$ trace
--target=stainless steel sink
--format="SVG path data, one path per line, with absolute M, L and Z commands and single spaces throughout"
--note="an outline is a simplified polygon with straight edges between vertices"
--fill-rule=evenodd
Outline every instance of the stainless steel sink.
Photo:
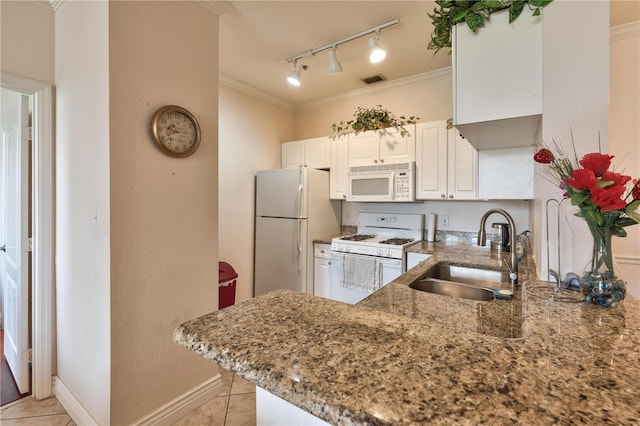
M 499 288 L 502 282 L 509 283 L 508 273 L 497 270 L 492 270 L 448 264 L 437 264 L 426 276 L 426 278 L 433 278 L 439 280 L 443 280 L 466 284 L 476 287 L 480 287 L 492 289 Z
M 460 282 L 455 282 L 433 278 L 426 278 L 408 285 L 411 288 L 420 291 L 428 292 L 452 297 L 461 298 L 478 301 L 489 301 L 495 298 L 493 290 L 469 284 L 465 284 Z

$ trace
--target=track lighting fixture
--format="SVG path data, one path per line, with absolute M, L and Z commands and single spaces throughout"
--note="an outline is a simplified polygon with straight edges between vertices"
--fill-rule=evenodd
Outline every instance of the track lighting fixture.
M 369 59 L 371 63 L 378 63 L 384 60 L 386 56 L 386 52 L 377 42 L 379 38 L 379 31 L 376 31 L 376 36 L 369 38 L 370 52 Z
M 300 72 L 302 68 L 301 64 L 296 61 L 294 63 L 294 71 L 288 76 L 287 81 L 292 85 L 297 87 L 301 85 Z
M 329 74 L 336 74 L 342 72 L 342 67 L 336 56 L 336 49 L 338 45 L 372 34 L 376 36 L 369 38 L 370 54 L 369 58 L 371 63 L 378 63 L 385 59 L 386 52 L 377 44 L 381 30 L 400 23 L 398 18 L 390 21 L 325 45 L 320 47 L 308 50 L 285 60 L 294 64 L 294 71 L 288 76 L 287 81 L 294 86 L 300 86 L 300 70 L 306 69 L 306 66 L 301 66 L 297 61 L 308 56 L 312 56 L 325 50 L 329 50 Z
M 342 67 L 336 56 L 336 49 L 334 45 L 329 51 L 329 74 L 335 74 L 339 73 L 343 71 Z

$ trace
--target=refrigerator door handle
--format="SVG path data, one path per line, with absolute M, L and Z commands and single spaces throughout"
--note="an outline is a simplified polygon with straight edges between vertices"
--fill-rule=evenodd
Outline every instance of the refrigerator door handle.
M 301 262 L 302 258 L 301 253 L 302 255 L 301 236 L 301 232 L 302 220 L 298 218 L 297 235 L 297 239 L 296 237 L 297 242 L 298 262 L 297 261 L 298 267 L 298 272 L 302 272 L 302 267 Z
M 300 167 L 299 172 L 299 179 L 298 196 L 297 217 L 301 217 L 302 211 L 302 201 L 303 181 L 303 171 L 302 167 Z

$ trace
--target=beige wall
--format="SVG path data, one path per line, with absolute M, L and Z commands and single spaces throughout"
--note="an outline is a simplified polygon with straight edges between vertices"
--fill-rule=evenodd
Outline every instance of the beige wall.
M 575 25 L 567 32 L 567 23 L 575 19 L 575 2 L 556 2 L 545 7 L 543 14 L 543 105 L 542 140 L 552 147 L 554 140 L 561 144 L 565 153 L 572 153 L 571 134 L 573 130 L 576 151 L 579 156 L 599 150 L 599 140 L 602 152 L 608 152 L 609 54 L 609 2 L 580 2 L 580 25 Z M 584 221 L 574 216 L 575 210 L 566 202 L 566 207 L 561 214 L 562 276 L 571 271 L 579 274 L 584 271 L 591 255 L 592 238 Z M 533 207 L 531 218 L 534 223 L 533 235 L 538 269 L 545 272 L 540 277 L 546 277 L 546 253 L 547 245 L 544 239 L 546 226 L 544 222 L 546 199 L 551 198 L 562 199 L 563 193 L 559 188 L 547 181 L 540 165 L 536 165 L 535 192 L 536 201 Z M 552 250 L 552 266 L 556 256 Z M 555 248 L 555 241 L 549 246 Z
M 216 78 L 218 71 L 218 16 L 195 2 L 109 2 L 109 119 L 111 231 L 111 424 L 128 424 L 206 381 L 217 373 L 216 365 L 174 343 L 172 339 L 173 330 L 182 322 L 217 309 L 218 208 L 218 88 Z M 195 115 L 201 125 L 202 139 L 199 149 L 190 157 L 178 159 L 163 155 L 150 140 L 149 124 L 154 111 L 168 103 L 185 107 Z
M 640 110 L 640 20 L 634 23 L 612 28 L 611 34 L 610 57 L 610 109 L 609 113 L 610 153 L 615 156 L 614 162 L 617 170 L 640 180 L 640 177 Z M 640 299 L 640 225 L 636 225 L 625 228 L 628 234 L 627 238 L 614 238 L 614 251 L 623 277 L 627 280 L 629 292 Z
M 55 15 L 56 75 L 56 254 L 57 366 L 58 378 L 78 399 L 87 412 L 100 424 L 110 424 L 111 361 L 110 314 L 110 265 L 109 136 L 108 7 L 106 2 L 64 2 Z M 99 223 L 93 218 L 100 215 Z
M 371 86 L 365 89 L 352 92 L 340 97 L 303 105 L 296 108 L 295 123 L 295 140 L 315 137 L 331 135 L 331 124 L 351 120 L 355 111 L 358 106 L 372 107 L 378 104 L 391 111 L 397 116 L 418 116 L 420 122 L 424 122 L 447 119 L 452 117 L 452 89 L 451 70 L 449 68 L 394 82 L 382 83 L 378 86 Z
M 220 260 L 225 261 L 232 265 L 238 274 L 236 293 L 236 302 L 253 297 L 253 259 L 255 175 L 257 170 L 280 168 L 280 141 L 291 140 L 293 133 L 293 114 L 289 109 L 247 94 L 221 84 L 219 98 L 220 107 L 219 118 L 219 154 L 220 158 L 219 165 L 220 182 L 219 193 L 219 244 Z
M 27 1 L 12 1 L 2 0 L 0 4 L 1 26 L 0 48 L 1 56 L 0 63 L 2 72 L 8 73 L 48 83 L 54 83 L 54 18 L 52 9 L 46 4 L 42 5 L 37 2 Z

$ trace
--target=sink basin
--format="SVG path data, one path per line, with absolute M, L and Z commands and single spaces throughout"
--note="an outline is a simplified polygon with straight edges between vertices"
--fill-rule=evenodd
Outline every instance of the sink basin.
M 409 285 L 410 288 L 420 291 L 428 292 L 447 296 L 477 301 L 489 301 L 495 298 L 493 290 L 485 288 L 458 282 L 454 282 L 433 278 L 427 278 L 415 282 Z
M 451 281 L 458 283 L 468 284 L 472 286 L 493 289 L 499 288 L 501 282 L 509 282 L 508 274 L 498 270 L 492 270 L 448 264 L 437 264 L 425 277 L 433 279 Z

